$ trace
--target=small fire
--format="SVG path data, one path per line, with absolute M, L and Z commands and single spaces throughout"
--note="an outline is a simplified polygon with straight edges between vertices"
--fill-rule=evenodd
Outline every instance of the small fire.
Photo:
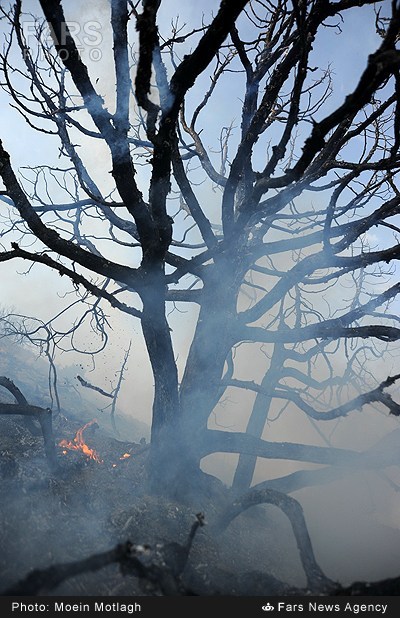
M 120 461 L 122 461 L 126 460 L 131 457 L 131 454 L 126 452 L 120 457 L 119 458 Z M 117 467 L 117 463 L 113 463 L 112 466 L 112 468 L 116 468 Z
M 87 423 L 77 431 L 73 441 L 68 441 L 64 439 L 59 442 L 59 446 L 63 448 L 63 454 L 66 454 L 68 450 L 72 450 L 81 451 L 89 458 L 99 463 L 103 463 L 97 452 L 89 447 L 85 442 L 83 436 L 83 432 L 89 427 L 98 422 L 94 419 Z

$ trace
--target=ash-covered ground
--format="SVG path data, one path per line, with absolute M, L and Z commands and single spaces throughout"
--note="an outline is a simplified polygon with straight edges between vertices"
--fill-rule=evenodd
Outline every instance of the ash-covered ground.
M 8 589 L 37 569 L 84 559 L 98 553 L 108 551 L 120 543 L 147 544 L 151 550 L 171 542 L 185 544 L 197 513 L 187 504 L 173 503 L 146 493 L 145 463 L 148 452 L 144 439 L 128 442 L 116 438 L 96 423 L 91 424 L 82 434 L 88 447 L 96 451 L 99 460 L 91 459 L 80 450 L 72 450 L 58 445 L 62 440 L 74 444 L 75 433 L 89 420 L 63 417 L 53 422 L 60 469 L 56 472 L 50 470 L 46 459 L 41 435 L 33 436 L 25 425 L 21 416 L 0 416 L 0 592 Z M 212 503 L 204 514 L 206 525 L 198 530 L 182 578 L 184 586 L 198 595 L 235 595 L 290 594 L 306 584 L 290 525 L 275 507 L 252 509 L 233 522 L 225 532 L 218 537 L 209 533 L 206 520 L 214 518 Z M 54 595 L 97 596 L 162 595 L 157 585 L 128 574 L 122 574 L 118 564 L 112 564 L 99 570 L 69 578 L 47 594 Z

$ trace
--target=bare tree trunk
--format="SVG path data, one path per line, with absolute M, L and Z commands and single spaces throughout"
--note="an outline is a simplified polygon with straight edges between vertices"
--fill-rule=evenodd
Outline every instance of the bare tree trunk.
M 178 387 L 178 376 L 172 343 L 170 329 L 165 314 L 165 289 L 162 270 L 159 275 L 155 274 L 153 283 L 148 285 L 142 295 L 143 307 L 142 329 L 154 376 L 154 393 L 151 435 L 151 448 L 149 469 L 150 483 L 157 492 L 164 486 L 163 481 L 174 477 L 175 473 L 174 431 L 178 424 L 180 415 Z
M 235 323 L 237 288 L 233 274 L 226 269 L 225 262 L 217 268 L 213 268 L 213 274 L 205 279 L 202 299 L 202 303 L 195 333 L 189 353 L 180 389 L 180 399 L 182 414 L 182 424 L 185 434 L 184 438 L 188 443 L 199 464 L 200 457 L 199 453 L 204 430 L 206 430 L 208 420 L 222 393 L 220 381 L 224 371 L 225 362 L 234 342 L 232 327 Z

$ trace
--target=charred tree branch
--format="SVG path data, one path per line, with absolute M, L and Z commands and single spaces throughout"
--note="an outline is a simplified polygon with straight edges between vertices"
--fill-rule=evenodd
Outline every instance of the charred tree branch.
M 7 389 L 17 399 L 17 404 L 10 404 L 0 403 L 0 414 L 8 415 L 15 414 L 34 418 L 38 420 L 42 431 L 46 456 L 51 470 L 58 470 L 58 464 L 52 425 L 52 411 L 48 408 L 42 408 L 37 406 L 29 405 L 26 399 L 16 385 L 8 378 L 2 376 L 0 379 L 0 385 Z
M 140 311 L 123 303 L 116 298 L 114 294 L 109 293 L 104 289 L 97 286 L 75 271 L 65 266 L 58 261 L 56 261 L 46 254 L 31 253 L 21 249 L 17 243 L 12 243 L 12 251 L 0 253 L 0 262 L 15 258 L 22 258 L 34 262 L 43 264 L 59 272 L 60 276 L 66 276 L 70 278 L 75 285 L 83 287 L 94 296 L 98 298 L 103 298 L 109 302 L 111 306 L 135 317 L 141 317 Z
M 216 531 L 220 532 L 226 528 L 235 518 L 250 507 L 261 504 L 271 504 L 283 511 L 290 521 L 296 541 L 300 557 L 307 579 L 307 584 L 311 590 L 321 592 L 329 592 L 336 587 L 335 583 L 326 577 L 316 561 L 304 516 L 303 509 L 297 500 L 282 493 L 271 489 L 257 490 L 252 489 L 243 496 L 232 502 L 219 517 L 216 524 Z
M 195 521 L 190 530 L 186 544 L 170 543 L 153 550 L 147 545 L 133 545 L 129 540 L 108 551 L 93 555 L 88 558 L 65 564 L 57 564 L 41 570 L 35 570 L 22 580 L 2 592 L 2 596 L 33 596 L 46 593 L 51 591 L 64 581 L 80 574 L 99 570 L 113 563 L 119 564 L 121 573 L 143 579 L 147 581 L 160 590 L 163 595 L 172 596 L 195 595 L 182 584 L 181 576 L 185 568 L 194 537 L 197 531 L 204 523 L 204 518 L 203 514 L 198 514 Z

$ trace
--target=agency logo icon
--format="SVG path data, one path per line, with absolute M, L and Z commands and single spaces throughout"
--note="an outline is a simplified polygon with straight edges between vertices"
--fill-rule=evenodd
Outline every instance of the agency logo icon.
M 274 609 L 274 606 L 268 602 L 267 604 L 262 606 L 262 610 L 266 612 L 275 610 Z

